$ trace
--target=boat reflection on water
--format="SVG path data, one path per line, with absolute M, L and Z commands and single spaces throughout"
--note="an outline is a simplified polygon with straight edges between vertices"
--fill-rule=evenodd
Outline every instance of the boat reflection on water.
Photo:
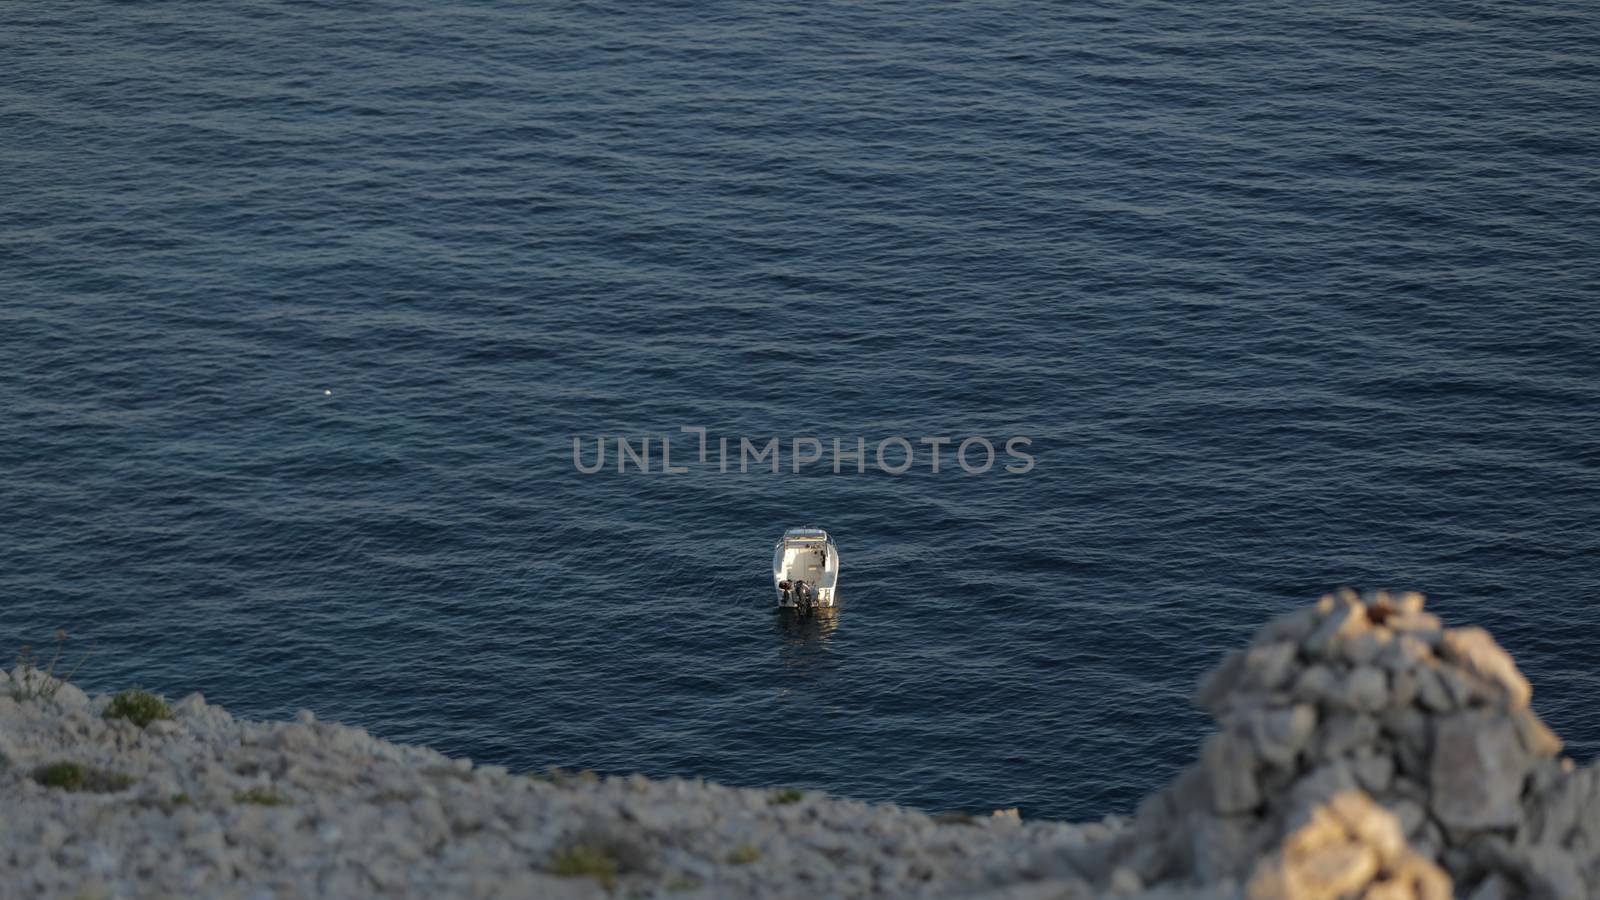
M 785 667 L 802 668 L 813 668 L 825 661 L 832 635 L 838 626 L 839 608 L 835 606 L 813 610 L 807 614 L 801 614 L 791 608 L 777 608 L 774 613 L 778 631 L 784 640 L 780 650 L 780 658 Z

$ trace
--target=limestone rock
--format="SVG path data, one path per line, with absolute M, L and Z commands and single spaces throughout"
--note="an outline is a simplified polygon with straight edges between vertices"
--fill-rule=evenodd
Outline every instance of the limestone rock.
M 1511 716 L 1525 750 L 1533 757 L 1543 757 L 1553 756 L 1561 751 L 1564 745 L 1560 738 L 1530 709 L 1524 708 L 1513 711 Z
M 1343 842 L 1315 849 L 1303 858 L 1295 861 L 1290 869 L 1292 881 L 1300 895 L 1309 898 L 1336 898 L 1356 891 L 1371 881 L 1378 868 L 1377 855 L 1372 848 L 1353 842 Z
M 1442 621 L 1433 614 L 1418 611 L 1414 613 L 1404 613 L 1389 618 L 1385 625 L 1395 632 L 1397 636 L 1412 636 L 1431 649 L 1439 646 L 1443 633 Z
M 1444 632 L 1440 647 L 1440 654 L 1446 661 L 1460 666 L 1481 678 L 1500 687 L 1504 692 L 1506 700 L 1516 709 L 1527 706 L 1531 698 L 1531 687 L 1526 679 L 1517 669 L 1513 661 L 1485 630 L 1474 627 L 1454 628 Z
M 1409 591 L 1401 593 L 1394 598 L 1394 604 L 1399 612 L 1406 614 L 1417 614 L 1422 612 L 1425 604 L 1425 596 L 1418 592 Z
M 1303 647 L 1309 655 L 1331 658 L 1338 654 L 1344 642 L 1364 632 L 1368 627 L 1365 606 L 1358 601 L 1335 603 L 1333 608 L 1304 642 Z

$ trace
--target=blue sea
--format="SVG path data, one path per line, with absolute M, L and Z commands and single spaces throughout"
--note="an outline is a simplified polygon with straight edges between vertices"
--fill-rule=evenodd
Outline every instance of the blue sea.
M 245 717 L 287 717 L 300 709 L 515 770 L 560 766 L 814 789 L 877 802 L 1079 819 L 1126 811 L 1189 761 L 1208 723 L 1186 700 L 1198 675 L 1263 621 L 1337 586 L 1423 590 L 1447 621 L 1489 627 L 1533 680 L 1536 707 L 1584 762 L 1600 750 L 1600 166 L 1600 7 L 1584 2 L 846 2 L 106 3 L 11 0 L 0 12 L 0 652 L 50 647 L 58 627 L 85 688 L 199 692 Z M 838 616 L 798 622 L 772 612 L 771 544 L 787 526 L 829 529 L 843 562 Z M 600 438 L 670 439 L 680 473 L 580 472 Z M 718 438 L 781 441 L 782 471 L 716 464 Z M 968 475 L 947 444 L 935 475 L 922 436 L 995 444 L 993 469 Z M 898 435 L 914 445 L 914 466 L 897 476 L 875 465 L 876 443 Z M 866 472 L 831 469 L 831 439 L 867 446 Z M 816 437 L 830 452 L 794 473 L 794 437 Z M 1006 473 L 1003 442 L 1021 436 L 1034 468 Z M 707 429 L 712 454 L 698 461 L 693 427 Z

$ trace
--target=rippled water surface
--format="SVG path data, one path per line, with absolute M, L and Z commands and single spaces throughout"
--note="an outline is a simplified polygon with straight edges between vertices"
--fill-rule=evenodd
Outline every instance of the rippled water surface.
M 1185 701 L 1197 673 L 1263 619 L 1338 584 L 1423 589 L 1446 618 L 1490 626 L 1534 679 L 1536 705 L 1584 761 L 1598 748 L 1600 509 L 1600 10 L 1588 3 L 1324 2 L 1107 3 L 763 2 L 106 4 L 12 0 L 0 21 L 0 643 L 46 643 L 57 626 L 96 652 L 79 676 L 90 688 L 198 689 L 244 716 L 286 716 L 302 705 L 399 739 L 524 769 L 552 764 L 805 787 L 932 808 L 1021 806 L 1025 815 L 1085 817 L 1126 810 L 1189 758 L 1205 724 Z M 686 424 L 734 438 L 1031 437 L 1038 467 L 1023 475 L 942 470 L 720 474 L 712 463 L 675 476 L 575 472 L 572 436 L 670 434 Z M 768 611 L 770 544 L 786 525 L 830 528 L 845 562 L 838 619 L 796 627 Z

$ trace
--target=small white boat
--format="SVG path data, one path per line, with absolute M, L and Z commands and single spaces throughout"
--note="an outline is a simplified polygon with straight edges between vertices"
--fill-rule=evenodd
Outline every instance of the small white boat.
M 822 528 L 789 528 L 775 545 L 773 560 L 773 580 L 779 607 L 796 608 L 802 611 L 833 607 L 840 566 L 838 553 L 831 537 Z

